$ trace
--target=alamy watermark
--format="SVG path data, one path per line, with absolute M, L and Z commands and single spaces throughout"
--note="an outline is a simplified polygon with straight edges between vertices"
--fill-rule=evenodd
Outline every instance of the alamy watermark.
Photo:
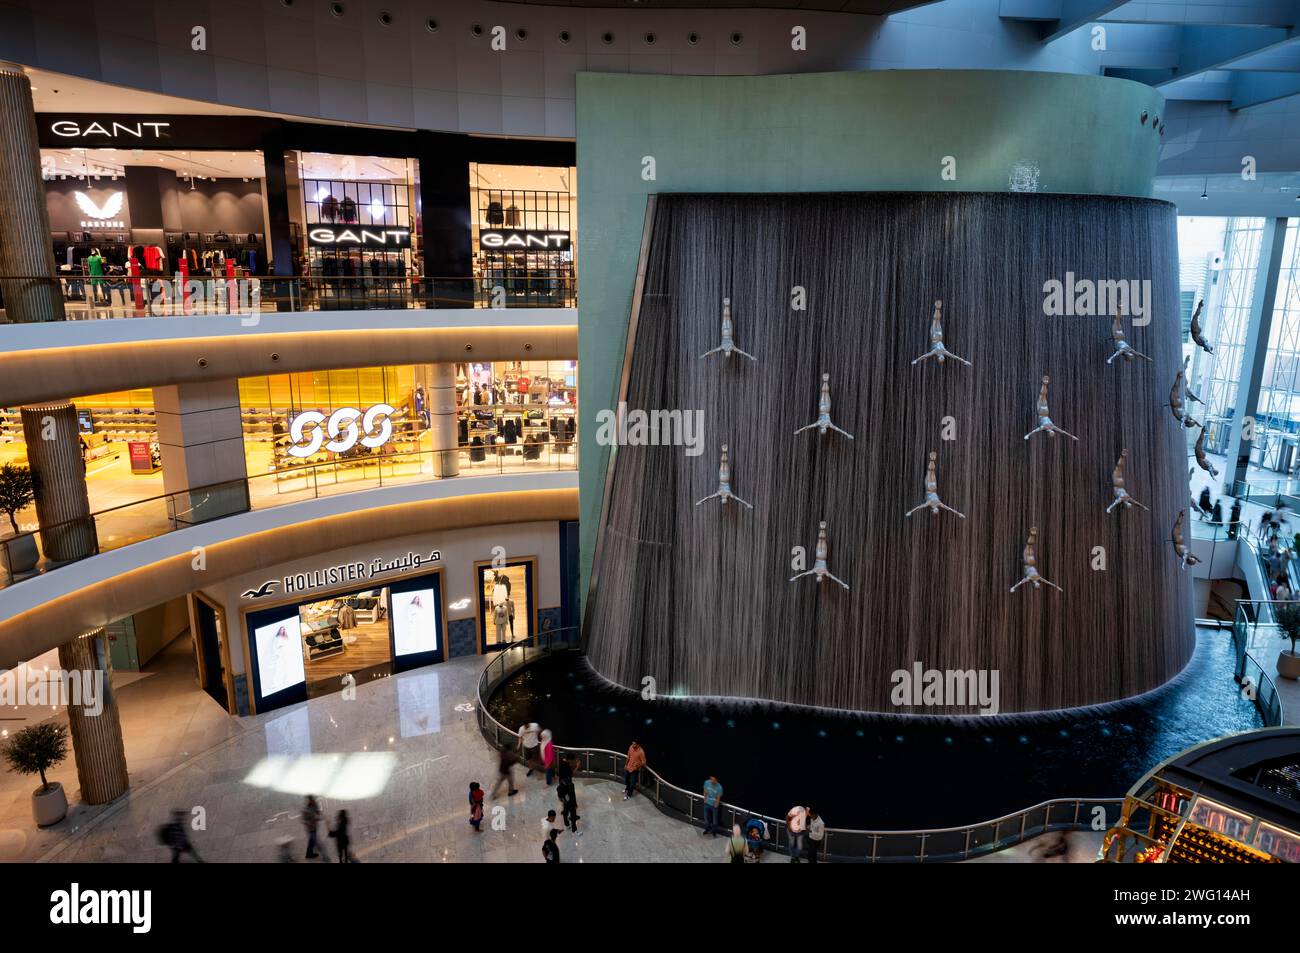
M 1151 322 L 1152 290 L 1150 279 L 1078 279 L 1073 272 L 1066 272 L 1064 279 L 1050 279 L 1043 284 L 1043 313 L 1048 316 L 1133 316 L 1132 324 L 1138 328 Z
M 603 446 L 684 446 L 687 457 L 699 456 L 703 451 L 704 410 L 628 410 L 626 402 L 620 402 L 616 410 L 602 409 L 596 413 L 597 428 L 595 439 L 597 444 Z
M 0 670 L 0 707 L 36 707 L 59 706 L 81 708 L 86 715 L 97 716 L 103 711 L 104 695 L 104 672 L 100 670 L 86 670 L 36 669 L 26 666 L 17 670 Z
M 999 710 L 999 670 L 948 670 L 926 669 L 921 662 L 914 662 L 911 669 L 895 670 L 891 676 L 892 689 L 890 695 L 891 703 L 899 707 L 945 707 L 949 708 L 976 707 L 980 714 L 997 714 Z

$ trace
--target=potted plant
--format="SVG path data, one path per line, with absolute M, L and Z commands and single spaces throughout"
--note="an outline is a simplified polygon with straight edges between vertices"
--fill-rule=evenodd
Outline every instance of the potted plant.
M 1297 651 L 1297 640 L 1300 640 L 1300 603 L 1293 602 L 1282 605 L 1274 615 L 1282 636 L 1290 640 L 1291 648 L 1280 652 L 1277 663 L 1278 674 L 1283 677 L 1293 679 L 1300 679 L 1300 655 Z
M 66 796 L 61 783 L 47 781 L 46 771 L 65 760 L 68 753 L 67 732 L 62 726 L 49 722 L 29 726 L 18 731 L 3 749 L 3 756 L 11 770 L 24 775 L 39 774 L 42 785 L 32 795 L 33 816 L 38 826 L 45 827 L 56 823 L 66 817 L 68 806 Z
M 0 542 L 0 563 L 14 578 L 19 574 L 29 572 L 35 568 L 39 558 L 34 535 L 21 533 L 15 514 L 33 504 L 38 489 L 36 475 L 28 467 L 5 463 L 0 469 L 0 510 L 7 515 L 13 531 L 9 538 Z

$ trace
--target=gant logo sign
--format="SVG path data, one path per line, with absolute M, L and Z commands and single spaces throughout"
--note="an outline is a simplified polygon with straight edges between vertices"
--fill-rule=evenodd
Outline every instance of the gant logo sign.
M 398 413 L 391 405 L 380 403 L 369 407 L 363 414 L 361 410 L 349 407 L 339 408 L 328 416 L 318 411 L 304 411 L 291 421 L 289 429 L 292 443 L 287 452 L 294 457 L 307 458 L 324 449 L 337 453 L 346 452 L 358 444 L 372 449 L 380 447 L 391 439 L 393 431 L 391 417 Z
M 410 230 L 402 228 L 370 228 L 358 226 L 333 227 L 319 226 L 310 229 L 308 233 L 309 243 L 316 246 L 339 247 L 376 247 L 405 248 L 410 246 Z
M 479 231 L 479 244 L 482 249 L 515 251 L 538 250 L 563 251 L 569 249 L 571 240 L 568 232 L 552 232 L 528 230 L 497 229 Z
M 163 130 L 170 127 L 170 122 L 146 121 L 91 121 L 84 124 L 70 120 L 58 120 L 51 124 L 50 129 L 54 134 L 64 138 L 84 138 L 96 136 L 111 138 L 136 139 L 159 139 L 164 137 Z

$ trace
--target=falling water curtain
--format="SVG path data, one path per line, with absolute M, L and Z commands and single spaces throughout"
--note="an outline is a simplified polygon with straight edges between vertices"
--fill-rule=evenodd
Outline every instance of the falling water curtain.
M 703 411 L 703 453 L 690 457 L 680 445 L 619 447 L 588 619 L 590 661 L 599 673 L 636 689 L 650 675 L 661 692 L 744 697 L 857 710 L 891 711 L 892 673 L 913 668 L 998 670 L 1001 711 L 1035 711 L 1110 701 L 1157 687 L 1184 668 L 1194 644 L 1189 577 L 1179 570 L 1170 541 L 1171 525 L 1188 498 L 1186 441 L 1167 404 L 1181 360 L 1174 207 L 1152 200 L 1029 194 L 824 194 L 659 196 L 629 381 L 628 408 Z M 1154 361 L 1112 362 L 1111 318 L 1045 315 L 1045 281 L 1075 278 L 1151 280 L 1150 324 L 1123 323 L 1130 343 Z M 805 578 L 791 584 L 793 547 L 804 547 L 809 569 L 821 520 L 829 525 L 829 569 L 851 588 Z M 934 301 L 942 299 L 946 347 L 973 364 L 910 362 L 927 350 Z M 1038 571 L 1065 590 L 1010 588 L 1022 578 L 1021 554 L 1031 526 L 1038 526 Z M 936 450 L 939 496 L 968 517 L 907 511 L 922 501 L 928 452 Z M 817 419 L 821 373 L 830 373 L 833 421 L 856 437 L 793 431 Z M 730 447 L 732 490 L 755 507 L 694 502 L 716 491 L 722 443 Z M 759 358 L 699 356 L 719 344 L 722 298 L 731 299 L 736 345 Z M 1112 468 L 1126 448 L 1128 492 L 1150 508 L 1111 512 Z M 1080 439 L 1034 435 L 1040 379 L 1048 374 L 1051 419 Z M 793 309 L 797 287 L 806 291 L 806 310 Z M 937 706 L 931 712 L 970 712 L 972 708 Z

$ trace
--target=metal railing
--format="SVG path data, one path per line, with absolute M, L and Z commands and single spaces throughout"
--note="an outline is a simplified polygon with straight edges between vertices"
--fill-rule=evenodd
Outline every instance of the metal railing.
M 279 469 L 234 480 L 162 494 L 104 509 L 82 518 L 36 528 L 0 540 L 0 589 L 62 567 L 78 560 L 218 518 L 354 490 L 439 479 L 469 479 L 480 476 L 578 469 L 577 440 L 567 438 L 554 441 L 390 453 L 373 453 Z M 460 471 L 456 476 L 442 477 L 449 453 L 455 455 Z
M 62 299 L 67 320 L 342 310 L 481 308 L 576 308 L 576 279 L 569 277 L 471 278 L 409 275 L 377 276 L 311 276 L 307 277 L 245 276 L 240 277 L 160 275 L 133 277 L 70 276 L 0 277 L 0 287 L 30 298 Z M 11 319 L 0 309 L 0 324 Z
M 885 863 L 948 862 L 965 860 L 1008 848 L 1045 833 L 1093 827 L 1095 809 L 1107 812 L 1122 805 L 1122 798 L 1068 798 L 1049 800 L 1002 817 L 972 825 L 924 830 L 876 831 L 828 828 L 817 850 L 819 858 L 827 861 Z M 578 650 L 577 629 L 562 629 L 541 633 L 536 643 L 524 639 L 499 648 L 499 654 L 485 665 L 478 682 L 477 719 L 482 736 L 497 750 L 513 749 L 519 742 L 519 733 L 501 724 L 488 712 L 487 703 L 500 683 L 530 662 L 556 651 Z M 673 785 L 648 766 L 642 769 L 636 786 L 662 813 L 701 828 L 704 822 L 704 796 Z M 719 808 L 719 825 L 725 832 L 754 818 L 760 819 L 769 831 L 765 849 L 788 854 L 791 848 L 785 820 L 723 801 Z M 606 749 L 557 745 L 557 750 L 578 757 L 579 775 L 624 783 L 625 754 Z M 1106 827 L 1111 825 L 1110 813 L 1106 813 Z
M 1234 677 L 1244 688 L 1249 685 L 1251 689 L 1250 695 L 1266 728 L 1284 724 L 1284 713 L 1274 682 L 1250 652 L 1249 647 L 1262 628 L 1274 639 L 1282 639 L 1279 626 L 1274 621 L 1275 607 L 1288 603 L 1269 600 L 1238 600 L 1232 630 L 1232 636 L 1236 657 Z

